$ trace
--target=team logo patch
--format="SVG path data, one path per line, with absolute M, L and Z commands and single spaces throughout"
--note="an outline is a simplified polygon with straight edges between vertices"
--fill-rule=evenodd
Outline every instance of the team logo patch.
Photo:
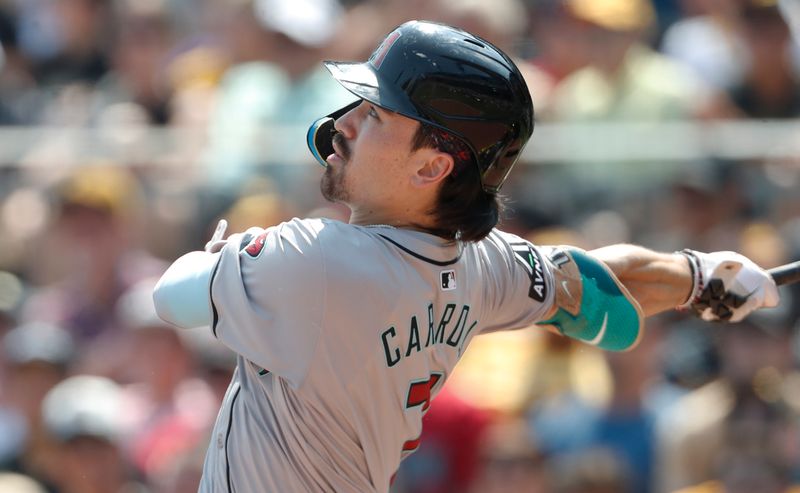
M 457 289 L 455 270 L 440 271 L 440 286 L 443 291 L 449 291 Z
M 264 249 L 267 233 L 266 230 L 250 242 L 248 246 L 244 249 L 247 254 L 254 258 L 258 257 L 263 250 Z
M 379 69 L 389 51 L 402 34 L 398 31 L 395 31 L 386 37 L 386 38 L 377 50 L 373 54 L 368 61 L 376 70 Z
M 515 258 L 526 270 L 530 278 L 531 284 L 528 296 L 538 302 L 542 302 L 546 299 L 547 293 L 547 288 L 543 272 L 542 258 L 536 249 L 530 243 L 524 242 L 512 243 L 510 245 L 515 254 Z

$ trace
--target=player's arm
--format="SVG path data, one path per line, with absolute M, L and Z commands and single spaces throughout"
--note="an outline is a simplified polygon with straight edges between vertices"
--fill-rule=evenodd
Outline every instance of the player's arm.
M 210 283 L 213 271 L 219 260 L 220 253 L 211 253 L 203 251 L 192 251 L 177 259 L 162 276 L 154 289 L 153 298 L 156 311 L 159 317 L 167 322 L 182 328 L 192 328 L 210 325 L 212 317 L 212 311 L 209 296 Z
M 593 250 L 590 254 L 605 263 L 639 303 L 646 317 L 655 314 L 678 307 L 690 309 L 706 320 L 739 321 L 755 309 L 776 306 L 779 300 L 777 287 L 769 274 L 747 258 L 737 253 L 727 251 L 707 253 L 686 250 L 676 253 L 661 253 L 639 246 L 620 244 Z
M 211 282 L 220 260 L 220 252 L 227 243 L 238 244 L 240 250 L 246 246 L 254 236 L 262 231 L 258 228 L 250 228 L 245 232 L 231 235 L 227 240 L 223 239 L 227 228 L 227 221 L 223 219 L 219 223 L 212 237 L 205 247 L 204 251 L 192 251 L 177 259 L 162 276 L 154 289 L 153 297 L 157 315 L 165 321 L 182 328 L 193 328 L 211 325 L 213 318 L 213 309 L 210 297 Z
M 563 334 L 609 350 L 625 350 L 634 347 L 642 335 L 644 317 L 678 307 L 692 309 L 694 313 L 706 320 L 739 321 L 757 308 L 775 306 L 778 302 L 777 288 L 769 275 L 750 260 L 734 252 L 704 253 L 686 250 L 680 253 L 662 253 L 631 245 L 616 245 L 587 252 L 573 247 L 555 247 L 546 258 L 554 292 L 551 308 L 538 324 Z
M 693 288 L 693 274 L 687 257 L 679 253 L 663 253 L 632 245 L 623 244 L 605 247 L 587 252 L 597 259 L 605 263 L 638 302 L 645 316 L 649 316 L 672 309 L 683 304 L 688 300 Z
M 204 251 L 192 251 L 177 259 L 162 276 L 154 289 L 153 297 L 157 315 L 167 322 L 182 328 L 191 328 L 209 325 L 212 320 L 212 309 L 209 297 L 210 285 L 214 270 L 220 261 L 218 253 L 226 243 L 223 239 L 227 228 L 227 221 L 221 218 L 210 240 L 206 245 Z

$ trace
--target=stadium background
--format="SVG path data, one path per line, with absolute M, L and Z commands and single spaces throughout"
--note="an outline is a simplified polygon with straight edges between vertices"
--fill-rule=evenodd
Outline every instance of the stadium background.
M 759 0 L 563 0 L 119 0 L 0 0 L 0 371 L 0 492 L 175 493 L 195 491 L 212 421 L 230 376 L 232 357 L 202 330 L 178 333 L 158 322 L 151 309 L 150 287 L 172 258 L 204 244 L 219 217 L 227 218 L 233 231 L 304 215 L 346 219 L 346 210 L 326 204 L 317 193 L 320 171 L 307 152 L 303 136 L 309 123 L 351 99 L 321 68 L 320 59 L 363 60 L 386 32 L 407 19 L 424 18 L 461 26 L 494 42 L 515 56 L 527 78 L 537 112 L 537 130 L 505 189 L 512 211 L 502 227 L 541 244 L 569 243 L 587 248 L 628 240 L 657 249 L 738 250 L 769 268 L 800 256 L 800 49 L 795 34 L 800 3 Z M 393 490 L 398 493 L 486 492 L 583 493 L 783 493 L 800 484 L 800 348 L 797 289 L 784 289 L 782 306 L 734 326 L 704 324 L 676 312 L 650 320 L 642 346 L 628 354 L 607 354 L 533 329 L 477 338 L 427 416 L 422 448 L 403 463 Z

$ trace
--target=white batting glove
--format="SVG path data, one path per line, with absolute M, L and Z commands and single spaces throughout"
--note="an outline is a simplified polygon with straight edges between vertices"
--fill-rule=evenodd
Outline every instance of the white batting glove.
M 218 224 L 212 237 L 206 244 L 204 250 L 209 253 L 218 253 L 229 243 L 238 244 L 239 251 L 245 249 L 255 238 L 264 233 L 264 229 L 257 227 L 250 227 L 244 232 L 231 234 L 228 238 L 224 238 L 225 232 L 227 228 L 227 220 L 221 219 Z
M 738 253 L 727 251 L 705 253 L 686 249 L 680 252 L 688 258 L 694 277 L 693 289 L 686 303 L 678 308 L 688 308 L 705 321 L 723 321 L 738 322 L 757 309 L 777 306 L 780 298 L 776 284 L 768 273 L 746 257 Z
M 228 224 L 225 219 L 220 219 L 214 232 L 210 240 L 206 244 L 204 250 L 209 253 L 215 253 L 221 250 L 226 243 L 224 237 Z

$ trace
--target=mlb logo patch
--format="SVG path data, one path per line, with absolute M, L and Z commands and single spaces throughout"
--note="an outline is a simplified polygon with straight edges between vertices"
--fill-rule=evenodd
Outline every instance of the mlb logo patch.
M 456 278 L 454 270 L 441 271 L 440 276 L 441 283 L 440 285 L 442 290 L 445 291 L 455 290 L 457 286 L 456 285 Z

